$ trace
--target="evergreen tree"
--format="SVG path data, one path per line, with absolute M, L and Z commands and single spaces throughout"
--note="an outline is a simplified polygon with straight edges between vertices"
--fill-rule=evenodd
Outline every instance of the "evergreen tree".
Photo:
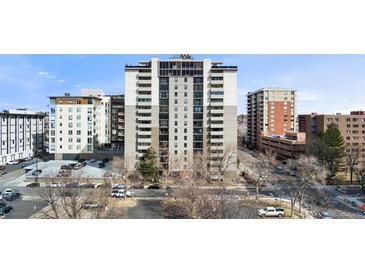
M 330 172 L 330 175 L 336 175 L 338 171 L 339 171 L 344 167 L 345 163 L 344 159 L 345 155 L 345 143 L 342 136 L 340 132 L 335 124 L 330 124 L 327 129 L 324 133 L 318 133 L 316 140 L 313 145 L 312 149 L 312 153 L 318 158 L 321 163 L 327 167 Z
M 157 161 L 157 156 L 155 152 L 152 148 L 149 148 L 145 154 L 142 158 L 138 163 L 138 167 L 137 168 L 145 180 L 153 182 L 158 182 L 159 169 Z

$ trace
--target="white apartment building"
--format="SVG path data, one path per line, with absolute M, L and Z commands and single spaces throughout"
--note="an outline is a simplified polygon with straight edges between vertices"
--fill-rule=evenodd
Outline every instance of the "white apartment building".
M 44 149 L 44 126 L 46 114 L 38 112 L 31 111 L 24 109 L 19 109 L 15 110 L 12 110 L 0 112 L 0 162 L 2 165 L 11 161 L 33 156 Z
M 134 169 L 137 162 L 151 146 L 159 155 L 159 160 L 163 167 L 176 171 L 191 170 L 194 163 L 194 155 L 200 153 L 210 156 L 212 168 L 218 157 L 223 157 L 225 151 L 232 150 L 232 156 L 224 178 L 236 178 L 237 128 L 237 66 L 225 66 L 220 62 L 209 59 L 195 60 L 186 54 L 166 60 L 156 58 L 146 61 L 141 61 L 137 66 L 125 66 L 125 157 L 130 169 Z
M 83 89 L 80 96 L 71 96 L 67 93 L 63 96 L 54 96 L 50 97 L 50 104 L 51 106 L 49 118 L 50 128 L 50 143 L 49 152 L 55 154 L 55 159 L 73 159 L 77 157 L 81 154 L 91 154 L 95 152 L 96 148 L 101 148 L 110 142 L 110 98 L 103 96 L 102 90 Z

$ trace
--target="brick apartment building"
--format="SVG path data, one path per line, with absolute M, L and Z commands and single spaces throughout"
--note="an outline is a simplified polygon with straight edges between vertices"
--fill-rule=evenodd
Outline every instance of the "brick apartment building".
M 358 168 L 363 169 L 365 168 L 365 111 L 353 111 L 344 115 L 339 113 L 335 114 L 319 114 L 315 113 L 302 115 L 298 115 L 299 128 L 299 132 L 303 132 L 306 133 L 306 150 L 309 150 L 318 133 L 325 131 L 330 124 L 335 124 L 338 128 L 346 144 L 346 153 L 353 155 L 357 158 Z
M 264 88 L 253 92 L 249 92 L 247 96 L 247 146 L 251 148 L 259 148 L 260 144 L 260 138 L 261 134 L 278 135 L 284 135 L 285 132 L 295 132 L 295 90 L 282 88 Z

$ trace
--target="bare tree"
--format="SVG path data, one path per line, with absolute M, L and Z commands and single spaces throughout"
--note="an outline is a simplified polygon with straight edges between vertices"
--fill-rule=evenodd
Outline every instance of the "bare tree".
M 327 177 L 328 173 L 327 169 L 322 165 L 320 163 L 316 157 L 312 156 L 304 155 L 300 155 L 297 160 L 297 167 L 299 175 L 301 176 L 299 194 L 299 212 L 301 212 L 302 203 L 305 191 L 308 185 L 315 183 L 320 184 L 324 182 L 326 177 Z
M 250 164 L 249 167 L 246 172 L 246 177 L 248 177 L 250 181 L 254 183 L 256 192 L 256 200 L 260 199 L 259 198 L 260 191 L 263 185 L 265 185 L 265 184 L 269 177 L 272 166 L 273 163 L 276 157 L 277 156 L 269 151 L 268 152 L 260 153 L 256 156 L 257 162 L 253 163 Z
M 237 199 L 238 195 L 233 191 L 226 188 L 222 182 L 214 182 L 215 189 L 206 189 L 201 187 L 191 180 L 187 180 L 181 183 L 174 193 L 173 200 L 172 202 L 168 203 L 164 210 L 167 218 L 192 218 L 217 219 L 238 218 L 240 214 L 243 205 L 240 199 Z
M 364 195 L 365 195 L 365 170 L 358 170 L 356 174 L 357 175 L 356 179 L 357 183 L 361 188 Z

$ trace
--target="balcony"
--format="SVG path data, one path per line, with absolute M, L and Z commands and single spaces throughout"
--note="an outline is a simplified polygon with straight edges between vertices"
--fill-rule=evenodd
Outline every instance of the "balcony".
M 150 87 L 138 87 L 138 91 L 151 91 L 152 88 Z
M 223 85 L 224 84 L 224 80 L 211 80 L 211 84 L 222 84 Z
M 222 124 L 213 124 L 211 123 L 209 124 L 210 128 L 222 128 L 225 126 Z
M 138 150 L 146 150 L 150 148 L 151 146 L 151 144 L 147 145 L 137 145 Z
M 140 121 L 152 121 L 152 117 L 151 116 L 147 117 L 141 116 L 137 116 L 137 123 Z
M 224 113 L 224 109 L 210 109 L 210 111 L 209 109 L 210 113 L 211 113 L 217 114 Z M 218 103 L 221 105 L 217 105 L 219 106 L 223 105 L 222 104 L 223 103 Z
M 224 104 L 224 102 L 212 102 L 211 100 L 210 105 L 211 106 L 223 106 Z
M 216 143 L 222 143 L 224 139 L 217 139 L 213 138 L 215 139 L 210 138 L 210 143 L 213 143 L 211 144 Z
M 151 84 L 151 80 L 137 80 L 137 84 Z
M 150 128 L 153 126 L 150 124 L 141 124 L 137 122 L 137 127 L 140 128 Z
M 223 115 L 222 117 L 217 117 L 211 116 L 209 117 L 210 121 L 223 121 L 224 119 Z
M 142 142 L 151 143 L 152 141 L 151 137 L 148 137 L 146 138 L 138 136 L 137 139 Z
M 151 77 L 151 72 L 142 72 L 138 73 L 138 76 L 141 77 Z
M 137 130 L 137 135 L 150 135 L 151 133 L 151 131 L 143 131 Z
M 224 135 L 224 131 L 210 131 L 210 135 L 213 136 L 220 136 Z
M 144 101 L 140 102 L 137 102 L 137 106 L 151 106 L 151 101 L 147 102 L 142 102 Z
M 137 113 L 150 113 L 153 111 L 150 109 L 137 109 Z

